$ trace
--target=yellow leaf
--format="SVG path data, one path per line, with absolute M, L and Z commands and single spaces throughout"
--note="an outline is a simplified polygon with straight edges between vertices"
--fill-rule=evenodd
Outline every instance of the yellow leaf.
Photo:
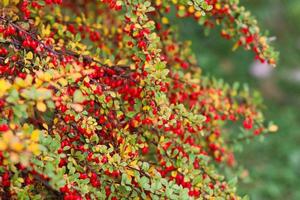
M 11 130 L 8 131 L 2 134 L 2 140 L 7 144 L 11 141 L 13 141 L 15 139 L 13 134 Z
M 156 5 L 161 5 L 162 4 L 162 0 L 156 0 L 155 4 L 156 2 Z
M 33 53 L 32 52 L 28 52 L 26 55 L 26 59 L 28 60 L 32 60 L 33 58 Z
M 35 26 L 37 26 L 40 22 L 41 21 L 40 17 L 36 17 L 35 20 Z
M 149 106 L 144 106 L 143 109 L 144 111 L 148 111 L 152 108 Z
M 31 85 L 33 80 L 33 79 L 32 75 L 28 74 L 25 79 L 24 82 L 25 80 L 26 86 L 27 86 Z
M 162 19 L 162 23 L 164 24 L 168 24 L 169 22 L 168 18 L 164 17 Z
M 25 123 L 22 128 L 24 131 L 28 131 L 30 128 L 29 124 L 27 123 Z
M 12 123 L 9 124 L 10 129 L 15 130 L 13 129 L 17 128 L 16 124 Z
M 52 78 L 51 74 L 49 72 L 45 72 L 42 80 L 46 81 L 47 82 L 51 80 Z
M 42 31 L 42 36 L 45 37 L 49 36 L 51 32 L 50 25 L 47 25 L 46 28 L 43 24 Z
M 65 86 L 69 83 L 68 82 L 65 78 L 60 78 L 58 81 L 61 85 L 62 86 L 64 87 Z
M 9 4 L 9 0 L 2 0 L 2 4 L 5 6 L 7 6 Z
M 38 155 L 40 153 L 40 149 L 38 144 L 34 143 L 32 144 L 31 144 L 28 146 L 28 150 L 32 152 L 33 154 Z
M 166 137 L 162 136 L 161 135 L 160 140 L 159 142 L 163 142 L 165 139 L 165 138 Z
M 14 86 L 16 89 L 23 88 L 27 87 L 27 82 L 26 84 L 25 80 L 21 79 L 23 78 L 17 77 L 15 80 Z
M 45 123 L 43 123 L 42 125 L 47 131 L 48 129 L 48 125 Z
M 9 62 L 10 58 L 8 56 L 4 61 L 5 65 L 6 64 Z
M 126 65 L 128 61 L 127 59 L 121 59 L 123 60 L 119 60 L 117 63 L 117 65 Z
M 45 112 L 47 109 L 46 105 L 43 101 L 39 101 L 38 103 L 37 101 L 37 109 L 42 112 Z
M 59 120 L 57 119 L 59 118 L 55 118 L 53 122 L 55 124 L 57 124 Z
M 176 177 L 177 173 L 177 171 L 172 171 L 171 174 L 172 177 Z
M 81 77 L 81 74 L 79 73 L 72 73 L 72 75 L 71 73 L 69 77 L 73 79 L 74 80 L 76 80 Z
M 12 0 L 12 4 L 13 2 L 16 6 L 20 1 L 21 0 Z
M 7 145 L 4 141 L 0 140 L 0 151 L 5 151 L 7 149 Z
M 130 165 L 132 167 L 138 168 L 137 162 L 139 161 L 137 160 L 135 160 L 131 162 Z
M 213 134 L 208 137 L 210 138 L 208 138 L 211 143 L 215 141 L 216 140 L 216 136 L 217 135 Z
M 270 125 L 268 129 L 270 132 L 277 132 L 278 130 L 278 126 L 276 125 Z
M 134 171 L 132 170 L 125 170 L 127 175 L 131 178 L 132 177 L 134 176 Z
M 124 129 L 124 130 L 128 130 L 129 126 L 127 123 Z
M 41 86 L 43 83 L 43 81 L 37 78 L 35 81 L 35 84 L 34 84 L 36 88 Z
M 39 140 L 40 132 L 39 130 L 34 130 L 31 135 L 31 141 L 37 142 Z
M 0 79 L 0 99 L 4 94 L 5 96 L 6 91 L 11 87 L 11 84 L 5 80 L 4 79 Z
M 18 163 L 20 160 L 20 154 L 18 153 L 12 152 L 11 154 L 10 152 L 9 162 L 16 163 Z
M 22 151 L 24 147 L 22 143 L 20 142 L 15 142 L 11 144 L 11 149 L 15 151 L 20 152 Z
M 239 41 L 237 42 L 236 42 L 232 48 L 232 51 L 235 51 L 240 45 Z
M 105 64 L 109 65 L 110 66 L 113 64 L 111 60 L 110 59 L 106 59 L 104 63 Z

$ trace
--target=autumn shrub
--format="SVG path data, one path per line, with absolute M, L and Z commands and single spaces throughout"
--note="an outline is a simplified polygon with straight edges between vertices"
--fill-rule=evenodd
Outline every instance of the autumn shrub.
M 216 28 L 224 38 L 233 41 L 233 49 L 240 47 L 253 51 L 255 58 L 272 65 L 276 64 L 277 54 L 269 45 L 268 37 L 261 34 L 256 21 L 236 0 L 156 0 L 152 1 L 132 0 L 1 0 L 0 29 L 0 194 L 3 199 L 113 199 L 241 199 L 236 190 L 236 182 L 228 180 L 224 170 L 236 166 L 233 148 L 236 143 L 275 131 L 276 126 L 266 123 L 261 112 L 262 102 L 258 94 L 236 84 L 230 85 L 218 79 L 204 75 L 192 51 L 190 41 L 179 41 L 176 29 L 169 21 L 167 13 L 175 11 L 178 18 L 192 18 L 201 26 L 208 30 Z M 241 126 L 241 131 L 231 128 Z

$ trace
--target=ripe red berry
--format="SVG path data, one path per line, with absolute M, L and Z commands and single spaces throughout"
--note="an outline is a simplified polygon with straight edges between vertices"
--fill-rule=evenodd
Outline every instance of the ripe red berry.
M 150 147 L 146 146 L 142 148 L 142 154 L 147 154 L 149 152 L 149 148 Z
M 247 130 L 252 129 L 253 125 L 253 123 L 251 119 L 245 119 L 243 123 L 244 128 Z
M 5 132 L 9 130 L 9 126 L 6 124 L 1 124 L 0 127 L 0 132 Z

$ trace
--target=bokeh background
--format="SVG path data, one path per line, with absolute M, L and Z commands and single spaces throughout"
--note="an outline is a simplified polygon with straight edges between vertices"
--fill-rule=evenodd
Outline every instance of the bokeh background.
M 253 200 L 300 200 L 300 0 L 240 0 L 240 3 L 245 5 L 251 13 L 257 17 L 260 27 L 264 30 L 268 30 L 270 38 L 274 36 L 273 45 L 281 52 L 280 61 L 277 68 L 273 69 L 268 66 L 257 63 L 253 60 L 254 55 L 250 52 L 239 49 L 235 52 L 232 52 L 233 43 L 222 39 L 217 30 L 213 30 L 207 38 L 202 28 L 198 26 L 193 20 L 178 20 L 174 21 L 179 25 L 179 34 L 183 40 L 192 40 L 193 44 L 193 49 L 199 60 L 200 64 L 206 73 L 225 80 L 231 83 L 237 81 L 248 84 L 250 88 L 259 90 L 264 98 L 264 104 L 266 105 L 265 114 L 267 119 L 275 122 L 279 127 L 279 131 L 275 134 L 270 135 L 262 141 L 258 140 L 254 142 L 246 143 L 242 151 L 238 153 L 237 158 L 238 162 L 248 171 L 249 175 L 240 182 L 239 190 L 241 194 L 248 194 Z M 248 173 L 245 170 L 244 175 Z

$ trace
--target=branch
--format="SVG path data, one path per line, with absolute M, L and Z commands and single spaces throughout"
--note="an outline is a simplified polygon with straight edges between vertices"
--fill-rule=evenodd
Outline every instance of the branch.
M 252 139 L 258 136 L 253 134 L 252 134 L 250 135 L 249 135 L 235 139 L 231 140 L 225 141 L 226 144 L 233 144 L 239 142 L 241 142 Z M 272 134 L 270 133 L 272 132 L 268 132 L 264 134 L 262 135 L 264 136 Z
M 23 174 L 29 176 L 27 175 L 31 174 L 35 181 L 38 183 L 42 184 L 47 190 L 51 192 L 55 195 L 57 200 L 62 200 L 64 196 L 64 194 L 58 190 L 54 188 L 50 185 L 48 181 L 45 180 L 37 174 L 29 173 L 31 172 L 27 169 L 26 169 L 22 171 Z
M 78 59 L 81 58 L 83 58 L 83 60 L 89 63 L 95 62 L 103 67 L 108 69 L 113 67 L 116 71 L 123 72 L 124 72 L 123 68 L 131 69 L 130 68 L 130 67 L 126 65 L 114 65 L 110 66 L 99 61 L 89 56 L 84 56 L 70 50 L 63 50 L 65 51 L 60 50 L 56 50 L 51 46 L 47 45 L 43 42 L 38 39 L 37 36 L 29 32 L 23 28 L 16 24 L 1 16 L 0 17 L 0 21 L 2 21 L 7 24 L 10 25 L 20 32 L 24 34 L 26 36 L 37 42 L 40 45 L 49 52 L 59 57 L 61 57 L 65 54 L 69 56 L 71 56 Z

